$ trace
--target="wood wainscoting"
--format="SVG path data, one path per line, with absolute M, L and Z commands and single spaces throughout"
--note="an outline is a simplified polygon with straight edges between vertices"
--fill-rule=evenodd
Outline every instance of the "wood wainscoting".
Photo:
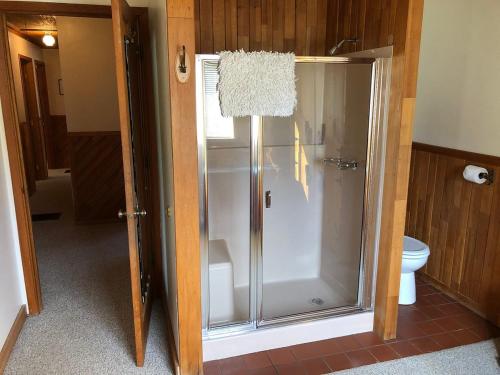
M 201 53 L 213 53 L 225 50 L 234 50 L 243 49 L 247 51 L 260 51 L 260 50 L 285 52 L 294 52 L 298 55 L 324 56 L 335 41 L 330 40 L 330 44 L 326 44 L 328 37 L 338 29 L 335 27 L 338 1 L 316 0 L 305 1 L 295 0 L 253 0 L 249 1 L 229 0 L 195 0 L 196 52 Z
M 467 305 L 496 324 L 500 323 L 500 157 L 496 157 L 422 144 L 413 143 L 406 227 L 406 234 L 419 239 L 428 244 L 431 252 L 427 265 L 420 271 L 427 279 L 446 292 L 451 293 Z M 461 174 L 467 164 L 478 165 L 494 171 L 497 179 L 490 185 L 485 184 L 479 185 L 466 181 Z
M 109 132 L 69 132 L 71 162 L 71 172 L 75 217 L 76 223 L 93 223 L 117 221 L 117 212 L 125 207 L 124 184 L 121 141 L 119 130 Z
M 46 146 L 48 165 L 50 169 L 69 168 L 71 167 L 70 158 L 70 151 L 69 142 L 66 119 L 66 115 L 50 115 L 50 123 L 45 127 Z

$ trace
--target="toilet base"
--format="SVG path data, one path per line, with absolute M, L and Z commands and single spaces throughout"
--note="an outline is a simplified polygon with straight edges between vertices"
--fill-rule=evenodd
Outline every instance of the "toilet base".
M 400 287 L 399 300 L 399 304 L 404 305 L 410 305 L 416 302 L 416 296 L 415 275 L 413 271 L 409 273 L 402 273 L 401 276 Z

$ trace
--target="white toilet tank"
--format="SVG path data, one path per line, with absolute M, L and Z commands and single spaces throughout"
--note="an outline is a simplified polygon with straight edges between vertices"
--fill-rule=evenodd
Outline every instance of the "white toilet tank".
M 211 323 L 223 322 L 232 320 L 234 315 L 234 294 L 233 267 L 225 239 L 209 240 L 209 264 L 210 296 L 210 317 Z

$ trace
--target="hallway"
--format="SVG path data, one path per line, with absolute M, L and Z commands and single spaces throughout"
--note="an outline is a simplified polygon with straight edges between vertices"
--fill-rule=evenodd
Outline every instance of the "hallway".
M 53 213 L 63 213 L 58 220 L 32 222 L 41 281 L 44 310 L 39 316 L 28 318 L 6 368 L 6 374 L 144 374 L 171 373 L 160 303 L 156 302 L 153 311 L 144 369 L 136 368 L 134 360 L 133 331 L 130 290 L 130 277 L 126 227 L 124 223 L 74 225 L 70 174 L 60 170 L 49 170 L 49 179 L 37 182 L 37 191 L 31 199 L 32 214 Z

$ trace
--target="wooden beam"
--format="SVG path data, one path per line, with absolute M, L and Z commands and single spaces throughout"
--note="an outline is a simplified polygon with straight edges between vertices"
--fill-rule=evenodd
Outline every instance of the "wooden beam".
M 56 16 L 90 17 L 97 18 L 111 18 L 111 7 L 104 5 L 96 5 L 76 4 L 27 1 L 0 1 L 0 11 L 8 13 L 25 14 L 31 14 L 42 15 L 44 14 Z
M 396 337 L 400 277 L 401 269 L 403 239 L 405 223 L 409 173 L 411 154 L 414 111 L 415 107 L 421 28 L 423 13 L 423 0 L 406 0 L 398 2 L 394 32 L 394 51 L 392 67 L 391 88 L 389 104 L 388 133 L 386 147 L 386 163 L 384 181 L 383 207 L 376 290 L 375 313 L 375 331 L 385 339 L 391 339 Z M 365 37 L 368 35 L 365 29 Z
M 172 146 L 173 188 L 175 227 L 175 240 L 177 292 L 177 312 L 170 310 L 170 314 L 178 313 L 178 357 L 180 373 L 188 375 L 202 373 L 201 299 L 201 280 L 200 257 L 197 144 L 194 65 L 195 61 L 195 25 L 193 0 L 167 0 L 167 33 L 169 72 L 170 115 Z M 177 68 L 175 64 L 177 53 L 184 45 L 191 65 L 191 75 L 186 83 L 179 82 L 176 75 Z

